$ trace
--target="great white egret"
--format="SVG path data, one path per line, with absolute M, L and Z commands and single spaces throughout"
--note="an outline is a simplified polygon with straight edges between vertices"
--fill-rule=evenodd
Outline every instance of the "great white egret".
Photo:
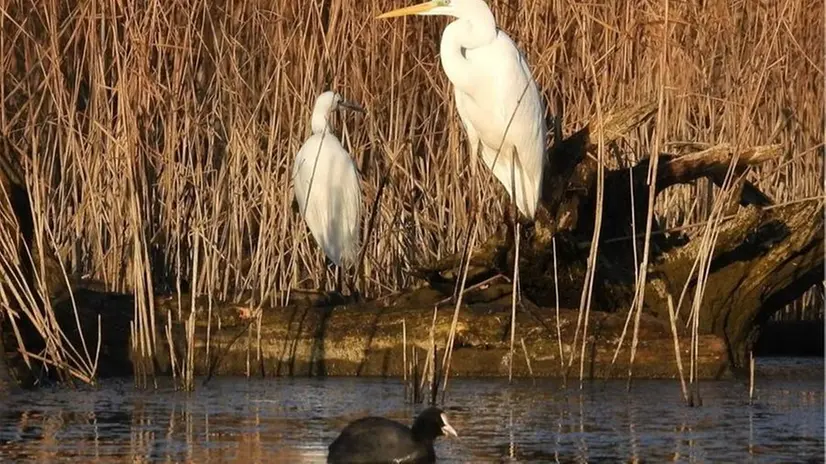
M 546 129 L 542 99 L 525 58 L 508 35 L 497 28 L 492 12 L 484 0 L 432 0 L 416 5 L 398 9 L 382 14 L 377 18 L 386 18 L 410 15 L 438 15 L 456 17 L 443 31 L 440 47 L 440 60 L 447 77 L 453 84 L 457 110 L 467 133 L 472 157 L 480 148 L 483 160 L 504 187 L 522 214 L 532 221 L 542 192 L 543 172 L 546 165 L 545 149 Z M 510 370 L 509 381 L 512 377 L 518 285 L 520 222 L 516 220 L 512 304 Z
M 524 57 L 508 35 L 497 28 L 492 12 L 484 0 L 434 0 L 419 4 L 381 14 L 378 18 L 388 18 L 409 15 L 441 15 L 457 18 L 444 29 L 440 46 L 440 56 L 442 67 L 454 87 L 456 106 L 470 143 L 471 155 L 475 157 L 480 141 L 482 159 L 502 184 L 521 212 L 530 219 L 534 218 L 538 202 L 541 195 L 543 174 L 546 164 L 545 152 L 546 128 L 543 103 L 539 91 Z
M 339 267 L 354 264 L 358 255 L 359 243 L 359 227 L 362 204 L 362 197 L 356 165 L 330 127 L 329 116 L 332 111 L 342 108 L 365 112 L 358 104 L 344 100 L 337 92 L 327 91 L 317 97 L 311 117 L 312 134 L 304 143 L 296 155 L 293 170 L 294 193 L 300 212 L 317 243 L 332 262 Z

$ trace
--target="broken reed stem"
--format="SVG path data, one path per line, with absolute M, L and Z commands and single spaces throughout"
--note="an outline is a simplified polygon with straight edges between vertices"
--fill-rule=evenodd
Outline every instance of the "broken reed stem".
M 88 377 L 81 371 L 68 364 L 57 364 L 51 357 L 41 356 L 40 354 L 28 352 L 28 356 L 35 360 L 42 362 L 44 365 L 53 367 L 59 371 L 65 371 L 70 376 L 82 382 L 92 385 L 95 383 L 93 378 Z
M 677 365 L 680 380 L 681 388 L 684 400 L 688 405 L 689 399 L 688 391 L 686 386 L 680 349 L 679 338 L 676 322 L 676 315 L 674 310 L 673 301 L 671 294 L 667 292 L 667 304 L 669 312 L 670 323 L 674 344 L 676 365 Z
M 599 238 L 601 233 L 603 210 L 604 174 L 602 131 L 598 135 L 599 140 L 598 157 L 597 182 L 597 201 L 595 215 L 595 222 L 591 249 L 589 255 L 587 278 L 587 294 L 585 302 L 585 311 L 580 360 L 580 370 L 579 374 L 580 384 L 580 389 L 583 388 L 586 352 L 588 340 L 588 330 L 590 315 L 591 304 L 593 297 L 593 289 L 596 270 L 596 263 L 598 258 Z M 599 107 L 599 103 L 597 103 L 598 113 L 601 114 Z
M 526 362 L 527 367 L 530 375 L 533 380 L 535 381 L 534 375 L 531 364 L 529 355 L 523 337 L 520 337 L 520 342 L 522 347 Z
M 638 298 L 638 294 L 635 293 L 629 308 L 620 338 L 615 349 L 611 364 L 612 368 L 614 366 L 625 341 L 632 317 L 635 314 L 634 309 L 636 306 L 636 298 Z
M 494 281 L 501 279 L 507 280 L 507 277 L 501 274 L 498 274 L 493 276 L 475 284 L 467 287 L 461 293 L 467 294 L 472 291 L 486 286 L 490 284 Z M 456 294 L 447 297 L 440 300 L 436 302 L 435 306 L 440 306 L 452 300 L 454 301 L 458 297 L 460 284 L 461 283 L 458 278 L 455 289 Z
M 699 335 L 698 331 L 699 323 L 699 309 L 694 314 L 692 330 L 691 347 L 691 397 L 690 406 L 702 406 L 702 401 L 700 397 L 698 367 L 699 369 Z

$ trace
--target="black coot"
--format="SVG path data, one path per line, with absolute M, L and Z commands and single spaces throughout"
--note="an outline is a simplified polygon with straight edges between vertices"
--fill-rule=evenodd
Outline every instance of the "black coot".
M 356 463 L 435 463 L 433 443 L 436 438 L 443 435 L 459 436 L 448 422 L 445 413 L 437 407 L 430 407 L 422 412 L 414 422 L 411 429 L 397 422 L 381 417 L 368 417 L 357 420 L 347 425 L 336 440 L 329 447 L 328 464 Z

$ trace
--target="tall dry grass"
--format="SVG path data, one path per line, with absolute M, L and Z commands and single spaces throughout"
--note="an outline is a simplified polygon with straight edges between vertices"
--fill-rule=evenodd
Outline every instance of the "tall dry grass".
M 365 198 L 373 199 L 384 174 L 390 179 L 380 200 L 374 232 L 367 238 L 361 293 L 371 296 L 394 291 L 412 282 L 407 270 L 414 265 L 461 251 L 475 216 L 481 241 L 496 228 L 507 200 L 503 190 L 478 160 L 468 160 L 449 85 L 436 56 L 444 19 L 373 20 L 374 16 L 400 2 L 323 1 L 83 0 L 76 2 L 7 0 L 0 7 L 0 56 L 2 63 L 0 130 L 3 140 L 25 157 L 30 187 L 36 197 L 35 221 L 44 237 L 52 237 L 69 274 L 102 280 L 110 289 L 138 294 L 135 349 L 150 355 L 162 336 L 140 328 L 155 327 L 152 293 L 189 291 L 227 300 L 255 295 L 256 302 L 283 302 L 289 288 L 332 288 L 335 279 L 298 215 L 292 210 L 291 173 L 293 156 L 308 133 L 310 107 L 317 93 L 330 87 L 366 105 L 367 117 L 336 119 L 335 126 L 363 172 Z M 749 178 L 779 202 L 823 194 L 823 116 L 824 49 L 823 1 L 754 2 L 714 0 L 684 3 L 621 1 L 591 4 L 536 0 L 525 2 L 490 1 L 499 25 L 523 48 L 552 108 L 563 108 L 566 134 L 592 119 L 599 101 L 603 111 L 656 98 L 663 89 L 660 117 L 627 137 L 621 152 L 606 151 L 607 167 L 629 166 L 648 152 L 657 133 L 661 140 L 744 145 L 784 144 L 785 154 L 749 174 Z M 658 197 L 657 210 L 671 227 L 709 219 L 717 192 L 706 182 L 671 189 Z M 667 66 L 658 66 L 666 48 Z M 669 31 L 664 35 L 665 10 Z

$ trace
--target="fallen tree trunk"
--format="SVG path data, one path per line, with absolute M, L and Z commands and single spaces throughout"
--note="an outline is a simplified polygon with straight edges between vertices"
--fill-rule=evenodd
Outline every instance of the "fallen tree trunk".
M 255 308 L 245 305 L 214 302 L 209 355 L 207 359 L 207 298 L 196 300 L 195 375 L 312 376 L 403 376 L 403 348 L 402 323 L 406 325 L 408 361 L 416 349 L 421 365 L 431 344 L 430 332 L 432 326 L 439 363 L 444 352 L 453 314 L 454 306 L 441 304 L 433 324 L 434 308 L 442 297 L 441 292 L 425 288 L 397 296 L 360 304 L 333 306 L 305 304 L 279 308 Z M 452 376 L 506 376 L 508 372 L 510 310 L 509 295 L 491 300 L 492 295 L 507 295 L 509 284 L 499 283 L 469 295 L 469 299 L 480 301 L 463 307 L 460 311 L 450 372 Z M 517 318 L 517 335 L 526 348 L 517 347 L 514 365 L 514 377 L 561 377 L 567 374 L 571 352 L 575 350 L 574 372 L 578 372 L 578 349 L 570 346 L 578 312 L 561 309 L 559 323 L 564 361 L 561 362 L 555 310 L 528 305 Z M 103 332 L 100 376 L 129 375 L 131 368 L 127 328 L 132 316 L 134 298 L 130 295 L 107 294 L 91 290 L 79 290 L 74 296 L 84 321 L 96 321 L 99 315 L 107 330 Z M 600 312 L 594 316 L 593 327 L 586 352 L 586 376 L 593 378 L 625 377 L 628 371 L 628 348 L 622 350 L 616 364 L 612 360 L 624 322 L 624 316 Z M 635 363 L 635 376 L 645 378 L 674 378 L 678 373 L 674 360 L 674 346 L 669 326 L 657 318 L 643 316 L 641 342 Z M 716 335 L 702 336 L 699 375 L 703 378 L 718 378 L 727 374 L 727 355 L 724 341 Z M 187 351 L 183 322 L 173 322 L 172 335 L 176 363 L 180 363 Z M 159 320 L 165 320 L 167 312 L 177 314 L 178 296 L 164 296 L 155 300 Z M 171 375 L 168 339 L 163 338 L 156 360 L 161 374 Z M 97 334 L 93 324 L 84 324 L 87 343 L 96 343 Z M 189 295 L 182 295 L 183 321 L 188 318 L 191 301 Z M 57 308 L 60 314 L 70 314 L 69 301 L 64 301 Z M 680 344 L 684 357 L 688 353 L 689 345 L 687 339 Z M 259 339 L 257 312 L 261 310 Z M 69 332 L 70 338 L 77 340 L 77 333 Z
M 823 201 L 819 200 L 765 209 L 750 207 L 723 222 L 710 262 L 710 272 L 701 304 L 700 333 L 716 335 L 724 340 L 730 362 L 736 367 L 743 366 L 762 326 L 772 314 L 823 280 Z M 555 300 L 555 290 L 558 286 L 561 306 L 576 307 L 579 303 L 586 267 L 588 245 L 575 234 L 557 234 L 558 281 L 554 277 L 552 246 L 533 244 L 523 248 L 520 264 L 520 279 L 525 297 L 543 306 L 551 306 Z M 667 300 L 670 295 L 676 306 L 682 294 L 686 295 L 677 311 L 683 327 L 689 314 L 696 283 L 693 265 L 701 246 L 700 240 L 689 240 L 681 245 L 670 245 L 671 237 L 665 237 L 650 266 L 645 303 L 645 313 L 661 321 L 669 321 Z M 633 299 L 635 286 L 634 260 L 628 244 L 606 240 L 598 259 L 592 308 L 600 311 L 626 313 Z M 474 271 L 468 279 L 469 286 L 486 279 L 497 272 L 507 275 L 512 265 L 512 254 L 500 265 L 499 255 L 506 239 L 499 236 L 492 239 L 470 260 Z M 427 274 L 446 295 L 451 295 L 458 264 L 443 271 L 428 269 Z

